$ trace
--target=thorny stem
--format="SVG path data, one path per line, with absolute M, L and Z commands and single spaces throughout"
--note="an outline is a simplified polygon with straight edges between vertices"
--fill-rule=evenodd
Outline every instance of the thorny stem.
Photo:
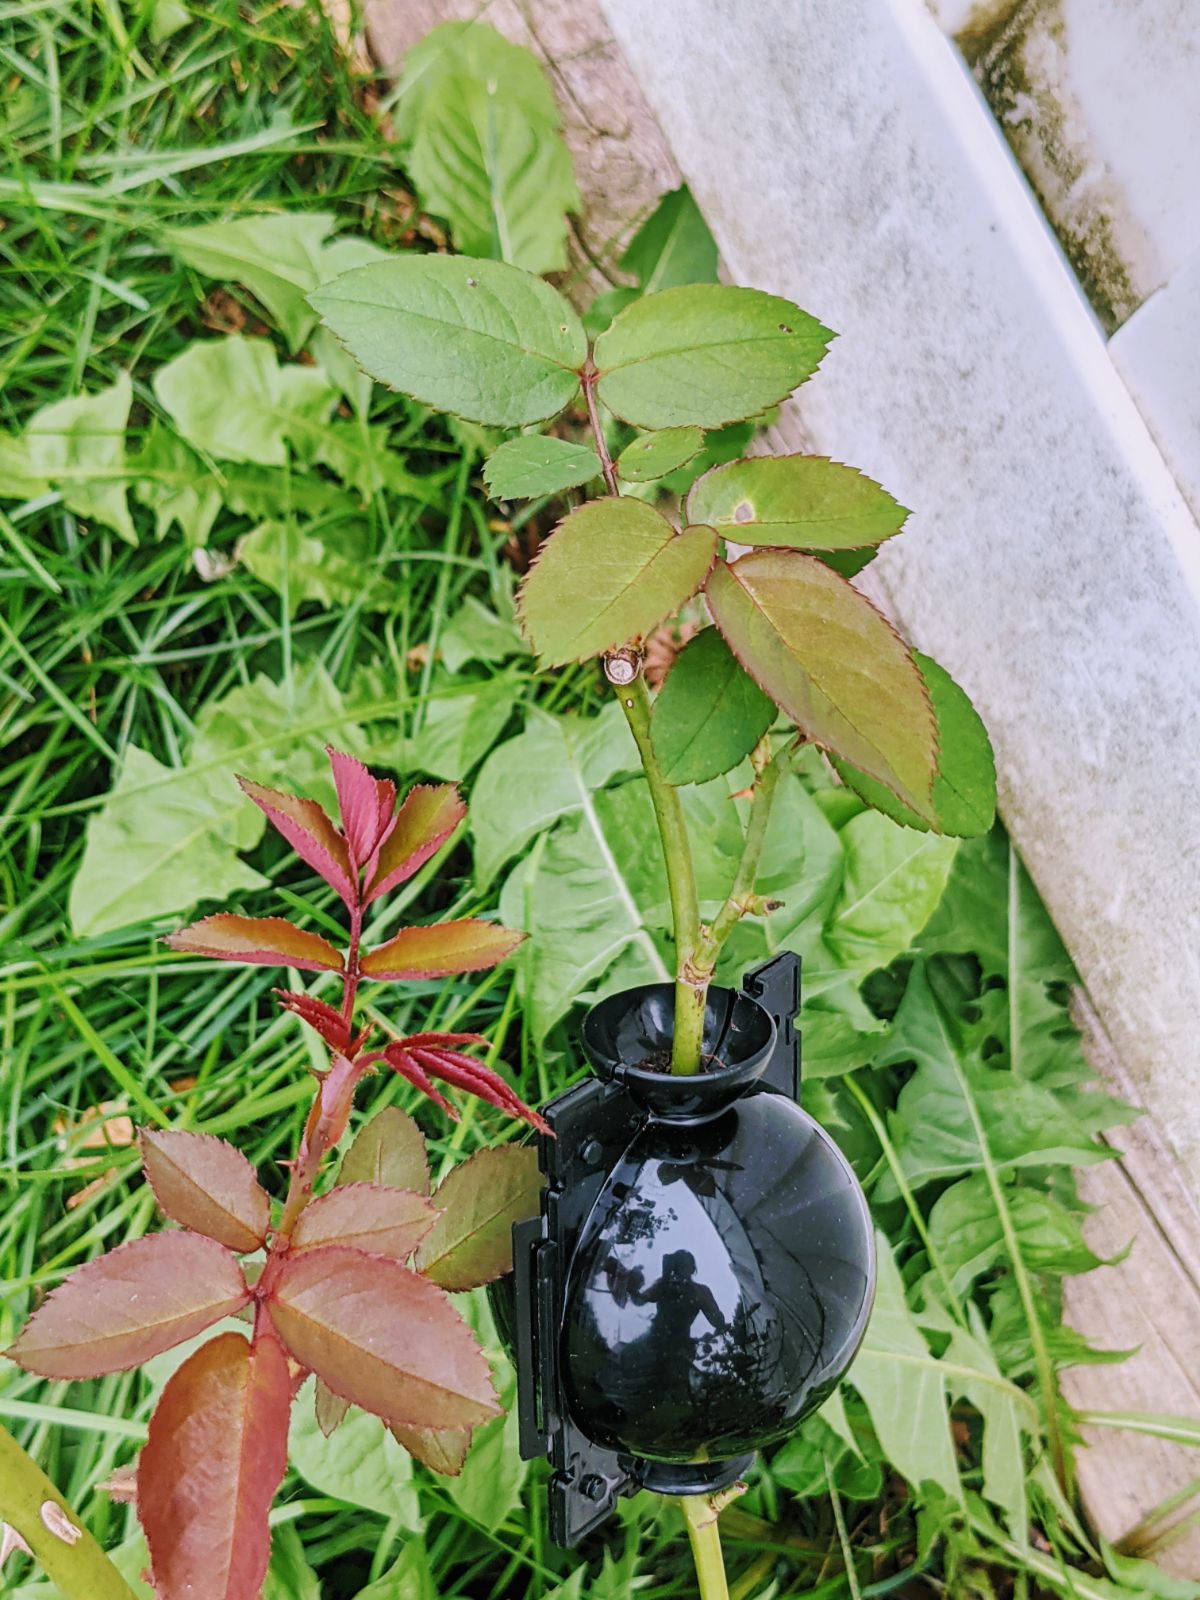
M 367 1067 L 356 1068 L 348 1057 L 335 1058 L 335 1066 L 320 1083 L 309 1111 L 297 1156 L 293 1164 L 283 1213 L 270 1248 L 269 1260 L 286 1251 L 299 1216 L 311 1198 L 317 1175 L 325 1158 L 341 1136 L 355 1088 Z M 343 983 L 342 1020 L 350 1030 L 360 977 L 359 958 L 362 928 L 362 909 L 356 906 L 351 909 L 348 953 Z M 339 1059 L 342 1063 L 342 1076 L 336 1080 L 336 1095 L 332 1095 Z
M 664 779 L 650 736 L 651 701 L 644 677 L 640 675 L 631 683 L 616 690 L 639 753 L 650 790 L 664 854 L 676 947 L 675 1022 L 671 1070 L 685 1076 L 699 1071 L 706 984 L 698 992 L 690 978 L 691 962 L 700 939 L 699 909 L 690 843 L 679 792 Z
M 710 957 L 713 967 L 726 940 L 742 917 L 760 908 L 754 896 L 754 888 L 765 842 L 774 795 L 783 769 L 784 756 L 771 757 L 769 743 L 765 735 L 751 756 L 755 777 L 751 792 L 750 812 L 743 849 L 730 893 L 707 933 L 702 954 Z
M 598 374 L 589 360 L 582 374 L 582 386 L 588 410 L 590 424 L 595 447 L 601 461 L 605 482 L 610 494 L 617 496 L 620 492 L 615 468 L 605 438 L 599 414 L 595 391 Z
M 28 1548 L 37 1563 L 66 1600 L 135 1600 L 134 1592 L 87 1529 L 83 1527 L 50 1480 L 4 1428 L 0 1426 L 0 1533 L 10 1527 Z M 0 1570 L 0 1585 L 5 1576 Z
M 711 1501 L 703 1496 L 683 1496 L 679 1502 L 685 1519 L 699 1586 L 700 1600 L 730 1600 L 720 1540 L 717 1512 Z
M 351 1024 L 360 978 L 359 959 L 362 929 L 362 908 L 356 905 L 350 911 L 349 943 L 343 987 L 342 1020 L 348 1028 Z
M 650 738 L 651 700 L 640 670 L 632 683 L 616 685 L 617 694 L 634 737 L 651 794 L 664 854 L 676 948 L 675 1009 L 671 1070 L 677 1075 L 692 1075 L 700 1071 L 707 995 L 719 954 L 732 929 L 745 914 L 762 909 L 752 892 L 780 767 L 773 759 L 765 737 L 753 754 L 755 779 L 745 845 L 731 892 L 710 928 L 701 925 L 695 873 L 684 813 L 676 788 L 666 781 Z M 593 440 L 609 494 L 620 494 L 616 470 L 605 440 L 596 394 L 597 372 L 589 358 L 581 376 Z

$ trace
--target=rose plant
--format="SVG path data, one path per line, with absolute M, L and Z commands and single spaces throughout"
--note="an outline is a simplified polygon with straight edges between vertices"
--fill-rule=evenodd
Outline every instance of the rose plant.
M 309 296 L 326 324 L 372 377 L 433 407 L 488 426 L 521 431 L 495 449 L 484 470 L 489 490 L 500 499 L 603 490 L 573 505 L 545 541 L 521 588 L 517 604 L 526 636 L 547 670 L 599 655 L 628 719 L 651 792 L 668 875 L 674 935 L 676 1000 L 672 1066 L 677 1073 L 697 1072 L 706 995 L 722 948 L 740 918 L 767 910 L 754 884 L 778 779 L 799 743 L 816 745 L 864 800 L 909 827 L 959 836 L 986 833 L 994 816 L 995 777 L 989 740 L 968 698 L 938 664 L 910 647 L 852 579 L 902 527 L 909 513 L 881 486 L 852 468 L 817 455 L 758 456 L 717 465 L 693 483 L 676 518 L 644 498 L 653 486 L 701 454 L 708 431 L 763 414 L 816 372 L 833 334 L 787 299 L 751 289 L 697 282 L 646 294 L 628 304 L 592 342 L 571 305 L 548 283 L 510 264 L 445 255 L 405 256 L 352 269 Z M 744 852 L 725 902 L 703 917 L 680 789 L 741 769 L 748 761 Z M 711 623 L 686 644 L 655 700 L 642 670 L 646 638 L 689 605 Z M 590 442 L 539 431 L 571 410 L 585 417 Z M 609 442 L 618 429 L 631 436 L 615 456 Z
M 456 1117 L 439 1084 L 474 1095 L 538 1129 L 545 1126 L 497 1072 L 466 1052 L 487 1042 L 475 1034 L 424 1032 L 374 1042 L 377 1026 L 356 1014 L 361 984 L 425 980 L 489 968 L 514 951 L 524 935 L 476 918 L 405 928 L 370 948 L 363 943 L 367 920 L 449 840 L 466 813 L 454 785 L 416 786 L 397 808 L 397 788 L 350 757 L 330 749 L 341 827 L 316 802 L 240 780 L 247 797 L 338 896 L 348 912 L 347 948 L 281 917 L 207 916 L 167 940 L 176 951 L 327 976 L 341 984 L 340 1006 L 297 988 L 275 990 L 280 1006 L 317 1032 L 328 1051 L 280 1206 L 274 1204 L 244 1155 L 218 1137 L 162 1126 L 141 1131 L 142 1168 L 162 1211 L 177 1226 L 130 1241 L 74 1271 L 38 1308 L 7 1353 L 26 1370 L 53 1379 L 78 1380 L 128 1370 L 237 1316 L 249 1326 L 218 1331 L 186 1356 L 161 1393 L 138 1464 L 135 1495 L 159 1600 L 256 1600 L 271 1549 L 267 1515 L 286 1468 L 289 1414 L 301 1382 L 315 1373 L 317 1418 L 329 1434 L 353 1403 L 379 1417 L 410 1453 L 442 1473 L 461 1470 L 473 1428 L 499 1413 L 487 1360 L 449 1294 L 485 1283 L 508 1269 L 511 1221 L 536 1208 L 537 1164 L 530 1146 L 511 1145 L 479 1151 L 431 1192 L 425 1147 L 415 1121 L 389 1106 L 364 1127 L 347 1152 L 335 1184 L 316 1194 L 328 1161 L 347 1129 L 356 1089 L 365 1076 L 390 1068 Z

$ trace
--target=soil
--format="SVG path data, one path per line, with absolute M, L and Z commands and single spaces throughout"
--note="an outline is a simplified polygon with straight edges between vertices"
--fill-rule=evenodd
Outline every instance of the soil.
M 661 1048 L 646 1056 L 636 1063 L 636 1069 L 670 1076 L 671 1070 L 671 1055 L 669 1049 Z M 721 1059 L 711 1054 L 701 1056 L 700 1072 L 720 1071 L 725 1069 L 726 1065 Z

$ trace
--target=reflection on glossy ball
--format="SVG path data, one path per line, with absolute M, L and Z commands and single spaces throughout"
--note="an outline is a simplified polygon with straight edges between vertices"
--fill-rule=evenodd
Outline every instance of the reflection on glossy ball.
M 570 1266 L 560 1356 L 570 1412 L 583 1431 L 597 1442 L 647 1458 L 675 1462 L 732 1457 L 779 1439 L 825 1399 L 849 1364 L 865 1331 L 873 1285 L 873 1235 L 865 1200 L 847 1161 L 816 1122 L 784 1096 L 751 1090 L 708 1121 L 683 1124 L 653 1118 L 645 1124 L 610 1174 L 586 1223 Z

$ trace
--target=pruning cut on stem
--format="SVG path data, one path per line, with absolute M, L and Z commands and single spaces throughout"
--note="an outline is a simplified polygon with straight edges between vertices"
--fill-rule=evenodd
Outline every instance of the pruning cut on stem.
M 3 1529 L 5 1555 L 11 1550 L 25 1550 L 67 1600 L 134 1600 L 134 1592 L 92 1536 L 63 1503 L 54 1485 L 4 1428 L 0 1426 L 0 1525 Z M 0 1560 L 0 1584 L 6 1576 L 6 1561 Z

